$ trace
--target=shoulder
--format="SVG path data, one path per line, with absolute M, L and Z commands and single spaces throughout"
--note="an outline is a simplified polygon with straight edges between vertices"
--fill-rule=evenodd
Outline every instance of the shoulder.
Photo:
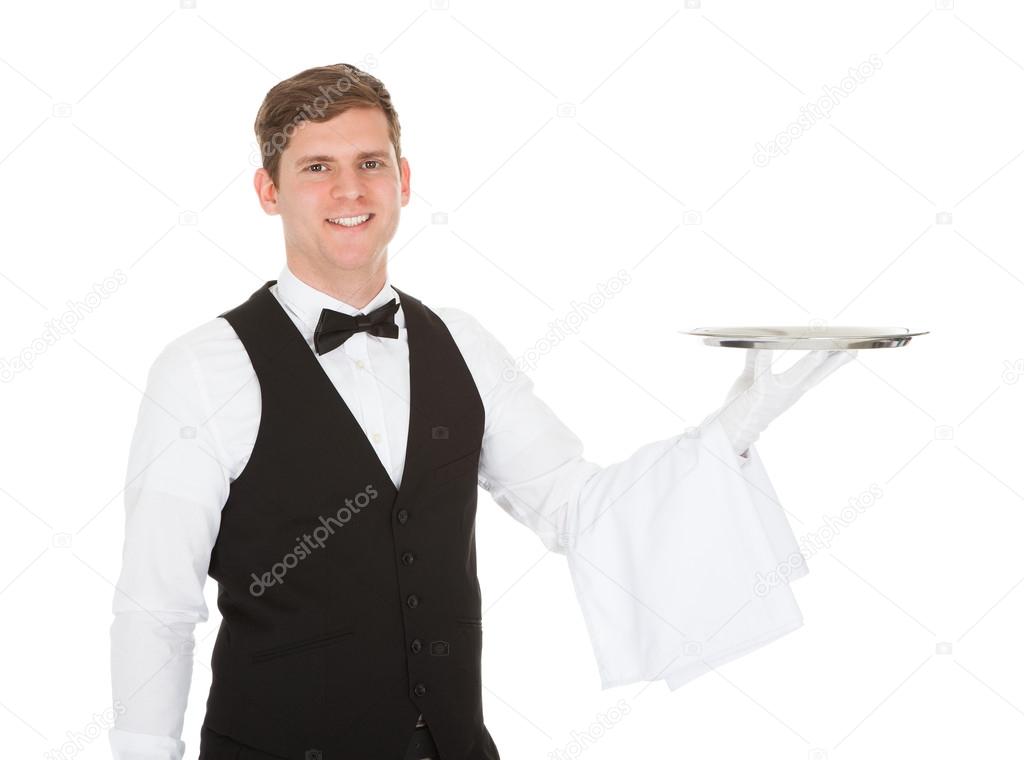
M 462 309 L 450 306 L 428 306 L 428 308 L 440 318 L 456 340 L 468 340 L 471 336 L 479 338 L 482 327 L 477 319 L 466 311 Z
M 241 341 L 227 320 L 219 317 L 209 320 L 178 335 L 168 342 L 154 361 L 151 371 L 160 374 L 181 375 L 187 372 L 193 372 L 203 375 L 214 374 L 220 369 L 237 363 L 240 354 L 243 359 L 245 355 Z
M 149 370 L 147 393 L 157 400 L 164 398 L 191 409 L 205 409 L 216 408 L 225 401 L 225 395 L 236 391 L 253 372 L 251 363 L 240 339 L 225 318 L 216 317 L 200 324 L 175 337 L 167 343 L 153 361 Z
M 445 324 L 456 343 L 477 383 L 478 390 L 485 395 L 503 381 L 507 381 L 518 374 L 515 360 L 497 336 L 483 325 L 477 318 L 461 308 L 449 306 L 431 306 L 430 308 Z
M 215 317 L 169 340 L 150 367 L 143 404 L 149 419 L 163 420 L 193 427 L 216 454 L 216 460 L 223 463 L 231 477 L 235 477 L 244 465 L 245 458 L 251 451 L 260 416 L 260 390 L 252 365 L 240 339 L 225 318 Z

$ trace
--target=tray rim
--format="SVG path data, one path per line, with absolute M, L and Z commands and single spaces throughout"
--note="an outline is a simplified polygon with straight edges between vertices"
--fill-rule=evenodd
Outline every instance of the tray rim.
M 927 334 L 931 331 L 921 330 L 913 331 L 909 328 L 895 328 L 887 326 L 872 329 L 893 331 L 871 335 L 859 334 L 852 331 L 849 335 L 840 336 L 814 335 L 812 327 L 810 334 L 785 336 L 773 335 L 741 335 L 729 331 L 740 328 L 747 329 L 767 328 L 800 327 L 793 325 L 773 325 L 751 326 L 734 325 L 729 326 L 698 327 L 677 331 L 684 334 L 694 335 L 698 337 L 719 337 L 735 339 L 760 340 L 777 340 L 782 341 L 819 339 L 828 340 L 859 339 L 857 340 L 911 337 Z M 844 329 L 840 326 L 832 329 Z
M 855 350 L 900 347 L 909 343 L 912 338 L 930 332 L 922 330 L 913 331 L 909 328 L 894 328 L 890 326 L 869 329 L 885 331 L 875 335 L 857 335 L 853 329 L 848 335 L 834 336 L 808 334 L 783 336 L 777 335 L 738 335 L 727 331 L 740 327 L 756 330 L 758 326 L 716 326 L 677 331 L 681 333 L 702 338 L 704 344 L 717 347 L 758 348 L 777 350 Z M 792 325 L 763 325 L 764 328 L 803 327 Z M 710 330 L 719 332 L 706 332 Z

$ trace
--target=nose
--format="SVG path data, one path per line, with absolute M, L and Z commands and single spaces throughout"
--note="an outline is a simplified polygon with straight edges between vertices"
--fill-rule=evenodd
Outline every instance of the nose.
M 339 169 L 337 173 L 331 189 L 331 194 L 333 198 L 340 199 L 347 199 L 352 200 L 361 198 L 365 194 L 363 179 L 358 173 Z

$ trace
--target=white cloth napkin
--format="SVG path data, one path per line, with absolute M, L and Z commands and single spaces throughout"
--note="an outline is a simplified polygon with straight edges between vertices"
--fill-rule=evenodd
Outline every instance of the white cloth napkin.
M 594 479 L 586 487 L 603 489 L 601 494 L 588 494 L 589 515 L 574 511 L 570 519 L 578 520 L 579 533 L 567 552 L 570 571 L 598 664 L 602 689 L 642 681 L 665 680 L 670 691 L 799 627 L 804 622 L 788 582 L 807 573 L 807 568 L 788 520 L 753 445 L 745 463 L 736 456 L 720 424 L 712 420 L 684 435 L 647 445 L 636 454 L 649 461 L 643 499 L 625 475 Z

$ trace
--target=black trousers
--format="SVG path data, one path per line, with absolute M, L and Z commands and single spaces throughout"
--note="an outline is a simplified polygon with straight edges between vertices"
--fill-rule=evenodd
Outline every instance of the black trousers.
M 201 726 L 199 760 L 284 760 L 278 756 L 266 753 L 237 742 L 230 738 L 215 732 L 205 725 Z M 409 744 L 402 760 L 439 760 L 436 747 L 433 741 L 428 728 L 425 726 L 416 728 L 411 735 Z M 313 760 L 324 760 L 317 758 Z

